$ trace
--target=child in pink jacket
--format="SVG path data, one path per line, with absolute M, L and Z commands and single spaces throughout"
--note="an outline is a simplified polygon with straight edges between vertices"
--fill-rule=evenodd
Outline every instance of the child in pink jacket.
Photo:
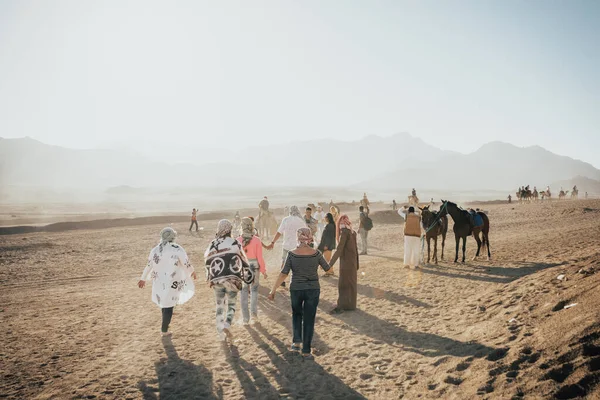
M 251 218 L 246 217 L 242 219 L 241 223 L 242 229 L 242 235 L 236 240 L 241 244 L 246 255 L 249 261 L 250 266 L 255 270 L 255 278 L 253 283 L 249 285 L 244 283 L 241 292 L 241 303 L 243 319 L 244 324 L 250 324 L 250 315 L 255 320 L 258 315 L 258 303 L 259 271 L 266 280 L 267 275 L 265 262 L 263 256 L 263 246 L 261 241 L 255 234 L 254 224 Z M 250 293 L 250 311 L 249 313 L 248 303 L 249 291 Z

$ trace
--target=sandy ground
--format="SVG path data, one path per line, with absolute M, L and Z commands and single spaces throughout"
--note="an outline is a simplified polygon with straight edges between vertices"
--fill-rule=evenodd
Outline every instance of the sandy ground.
M 414 270 L 403 269 L 401 225 L 377 223 L 370 236 L 371 254 L 360 259 L 358 310 L 330 316 L 337 294 L 337 278 L 323 278 L 312 362 L 288 350 L 291 339 L 290 301 L 287 291 L 280 291 L 274 303 L 265 298 L 278 273 L 280 245 L 266 255 L 270 278 L 262 281 L 259 302 L 260 323 L 242 327 L 237 310 L 234 342 L 225 346 L 216 341 L 213 292 L 198 280 L 195 298 L 175 311 L 170 339 L 159 335 L 160 311 L 150 300 L 150 287 L 140 290 L 135 286 L 162 225 L 0 236 L 0 314 L 2 343 L 0 350 L 0 398 L 79 398 L 150 399 L 339 398 L 436 398 L 459 399 L 482 398 L 600 398 L 599 383 L 600 357 L 600 299 L 598 295 L 600 248 L 600 200 L 521 205 L 484 205 L 490 216 L 492 259 L 453 265 L 454 237 L 450 230 L 446 245 L 446 261 Z M 206 230 L 199 235 L 187 233 L 188 223 L 176 223 L 182 244 L 199 272 L 203 272 L 202 255 L 212 235 Z M 468 239 L 468 260 L 473 256 L 475 241 Z M 202 223 L 212 229 L 216 221 Z

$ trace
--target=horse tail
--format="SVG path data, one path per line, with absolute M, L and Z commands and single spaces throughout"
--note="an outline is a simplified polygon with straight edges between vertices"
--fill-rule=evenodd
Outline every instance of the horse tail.
M 489 250 L 489 239 L 488 234 L 489 236 L 490 222 L 488 217 L 485 213 L 481 212 L 477 213 L 482 217 L 483 221 L 483 225 L 482 232 L 483 233 L 482 238 L 482 248 L 485 244 Z

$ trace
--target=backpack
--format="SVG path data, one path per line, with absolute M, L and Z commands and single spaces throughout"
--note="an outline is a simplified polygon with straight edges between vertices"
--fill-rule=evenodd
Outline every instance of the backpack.
M 367 215 L 366 214 L 364 220 L 363 224 L 363 228 L 367 231 L 370 231 L 373 227 L 373 222 L 371 218 Z

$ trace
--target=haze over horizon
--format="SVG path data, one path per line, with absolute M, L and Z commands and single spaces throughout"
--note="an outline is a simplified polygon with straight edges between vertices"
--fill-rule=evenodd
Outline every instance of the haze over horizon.
M 251 8 L 245 2 L 104 2 L 100 3 L 7 1 L 0 3 L 0 137 L 11 138 L 28 136 L 46 143 L 73 148 L 94 148 L 166 143 L 186 147 L 226 148 L 316 139 L 356 140 L 369 135 L 387 136 L 404 131 L 442 149 L 468 153 L 493 140 L 521 146 L 539 145 L 550 151 L 585 161 L 600 169 L 597 151 L 600 145 L 600 56 L 596 41 L 600 34 L 600 3 L 592 1 L 464 2 L 343 2 L 319 2 L 263 1 Z

